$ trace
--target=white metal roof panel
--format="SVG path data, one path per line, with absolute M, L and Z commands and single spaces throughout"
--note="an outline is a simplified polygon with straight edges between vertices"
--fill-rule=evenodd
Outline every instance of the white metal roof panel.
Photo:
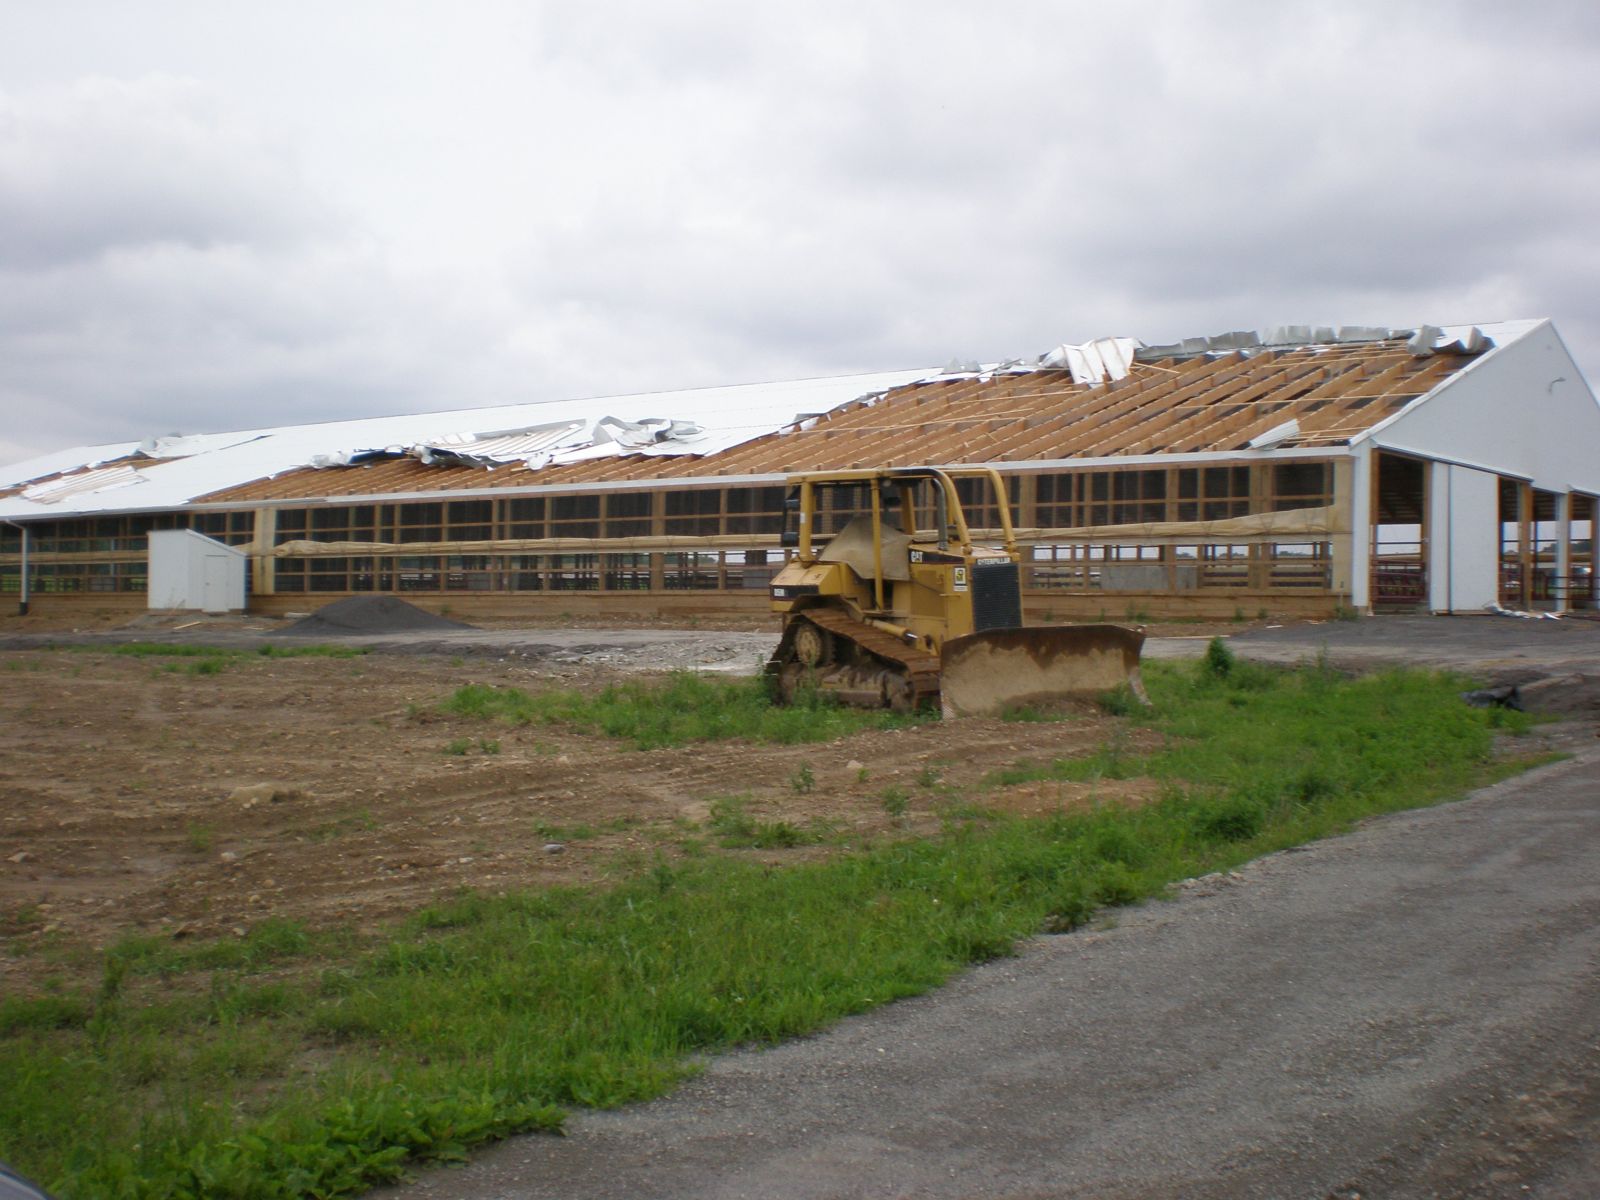
M 825 412 L 859 398 L 936 374 L 937 369 L 925 369 L 457 410 L 247 430 L 182 439 L 186 457 L 155 459 L 138 467 L 139 479 L 108 491 L 79 491 L 69 503 L 43 504 L 20 495 L 0 498 L 0 519 L 51 518 L 74 514 L 133 512 L 179 507 L 199 496 L 305 466 L 321 455 L 329 458 L 367 451 L 461 442 L 464 435 L 501 435 L 572 422 L 592 428 L 607 417 L 635 423 L 650 419 L 691 423 L 703 432 L 692 440 L 626 446 L 614 442 L 571 451 L 582 456 L 623 453 L 712 454 L 782 428 L 802 413 Z M 59 452 L 6 467 L 10 486 L 127 455 L 140 448 L 137 442 Z

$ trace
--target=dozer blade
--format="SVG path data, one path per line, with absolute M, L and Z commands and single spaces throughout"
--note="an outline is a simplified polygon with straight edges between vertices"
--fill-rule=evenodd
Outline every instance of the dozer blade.
M 941 658 L 941 704 L 945 717 L 996 715 L 1010 709 L 1069 700 L 1092 699 L 1127 684 L 1142 703 L 1149 704 L 1138 668 L 1144 633 L 1118 626 L 1100 624 L 990 630 L 945 641 Z

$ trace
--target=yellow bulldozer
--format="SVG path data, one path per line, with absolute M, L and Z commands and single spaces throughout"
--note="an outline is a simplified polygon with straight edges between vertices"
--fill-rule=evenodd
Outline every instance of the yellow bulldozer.
M 1143 631 L 1105 624 L 1023 627 L 1021 612 L 1020 559 L 1004 484 L 994 469 L 911 467 L 791 475 L 782 542 L 796 553 L 770 583 L 771 609 L 783 618 L 782 637 L 766 668 L 780 700 L 791 701 L 803 688 L 814 687 L 852 705 L 906 711 L 938 705 L 945 716 L 994 715 L 1010 709 L 1094 697 L 1125 685 L 1147 704 L 1139 671 Z M 973 494 L 990 488 L 999 544 L 975 544 L 962 504 L 960 482 Z

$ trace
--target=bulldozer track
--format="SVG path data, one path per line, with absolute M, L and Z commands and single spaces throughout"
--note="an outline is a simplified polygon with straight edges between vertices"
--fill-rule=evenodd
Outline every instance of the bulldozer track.
M 893 635 L 834 610 L 812 609 L 800 614 L 800 619 L 807 620 L 840 638 L 848 640 L 878 659 L 895 665 L 904 671 L 911 688 L 911 700 L 914 707 L 939 703 L 941 662 L 938 657 L 919 648 L 907 644 Z

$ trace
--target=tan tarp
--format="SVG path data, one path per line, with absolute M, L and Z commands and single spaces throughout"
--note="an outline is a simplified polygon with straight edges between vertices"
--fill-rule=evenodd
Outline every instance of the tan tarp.
M 456 555 L 570 553 L 688 552 L 777 548 L 778 538 L 771 535 L 717 535 L 713 536 L 650 536 L 607 538 L 563 538 L 389 543 L 385 542 L 292 540 L 276 546 L 271 552 L 273 557 Z
M 776 536 L 727 534 L 710 536 L 648 536 L 613 538 L 562 538 L 390 543 L 386 542 L 292 540 L 276 546 L 271 553 L 275 557 L 442 555 L 569 553 L 688 552 L 777 548 Z M 1336 505 L 1265 513 L 1209 521 L 1141 523 L 1067 528 L 1032 528 L 1016 530 L 1017 541 L 1026 544 L 1081 543 L 1239 543 L 1251 541 L 1318 540 L 1349 531 Z M 828 544 L 824 559 L 849 562 L 864 578 L 872 577 L 870 534 L 863 549 L 854 542 L 838 545 L 849 527 Z M 891 544 L 894 535 L 887 528 L 883 563 L 888 574 L 904 550 Z M 973 540 L 981 544 L 1000 541 L 999 530 L 972 530 Z
M 1155 522 L 1064 528 L 1030 528 L 1017 531 L 1018 540 L 1030 543 L 1080 542 L 1133 543 L 1142 541 L 1195 543 L 1282 540 L 1297 538 L 1312 540 L 1350 532 L 1338 506 L 1320 506 L 1205 521 L 1179 522 Z
M 871 518 L 858 516 L 850 520 L 829 542 L 819 557 L 820 561 L 841 563 L 850 567 L 863 580 L 873 580 L 876 576 L 874 561 Z M 882 524 L 880 534 L 883 577 L 888 580 L 910 580 L 908 549 L 912 538 L 903 532 Z

